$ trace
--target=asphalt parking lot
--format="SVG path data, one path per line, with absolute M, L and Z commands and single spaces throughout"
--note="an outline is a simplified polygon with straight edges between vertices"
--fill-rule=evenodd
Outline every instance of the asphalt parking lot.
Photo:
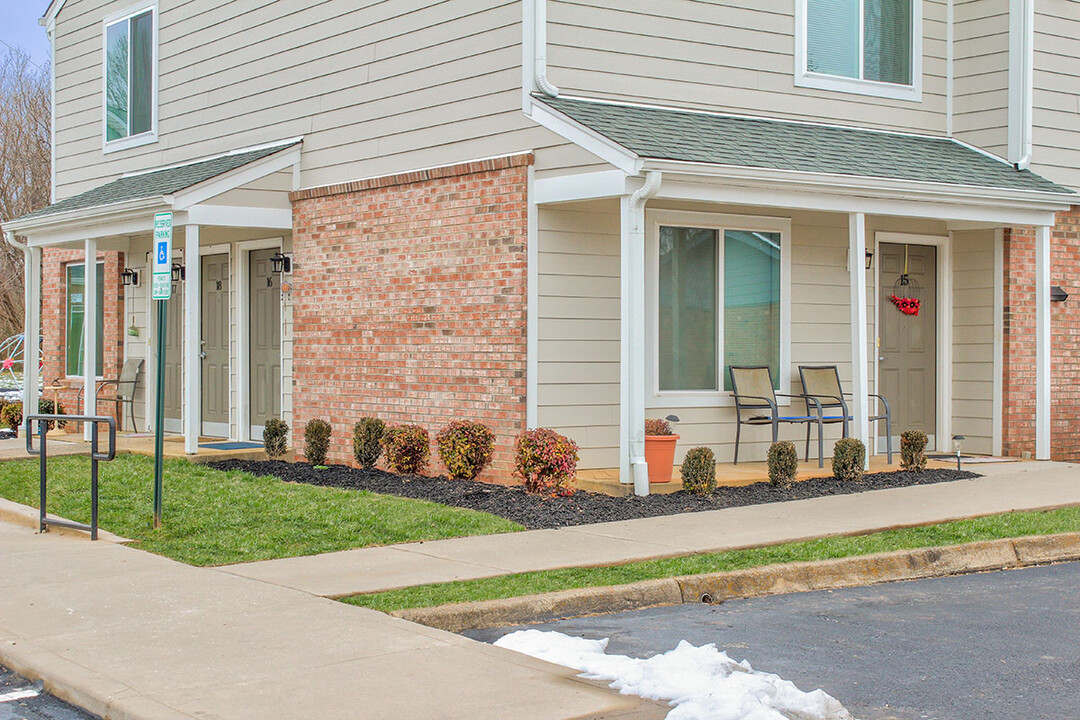
M 0 720 L 94 720 L 98 717 L 66 703 L 42 691 L 40 684 L 33 683 L 0 665 Z

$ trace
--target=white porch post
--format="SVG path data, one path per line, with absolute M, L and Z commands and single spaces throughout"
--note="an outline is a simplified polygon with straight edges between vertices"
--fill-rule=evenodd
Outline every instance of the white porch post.
M 83 328 L 84 339 L 83 343 L 84 355 L 83 359 L 84 405 L 84 414 L 91 416 L 96 414 L 96 388 L 97 324 L 97 244 L 95 238 L 87 238 L 85 242 L 84 267 Z M 91 425 L 84 422 L 84 440 L 91 440 Z
M 645 236 L 644 203 L 659 189 L 661 177 L 659 173 L 648 173 L 644 186 L 631 195 L 624 195 L 621 200 L 621 277 L 620 300 L 621 304 L 620 369 L 620 481 L 625 483 L 633 479 L 636 495 L 649 494 L 648 471 L 644 458 L 645 384 L 646 335 L 645 302 Z
M 865 264 L 866 236 L 865 213 L 850 213 L 849 218 L 849 257 L 851 320 L 852 398 L 851 407 L 852 419 L 850 435 L 862 441 L 867 449 L 866 468 L 869 467 L 870 444 L 867 405 L 869 388 L 868 381 L 867 293 Z
M 1051 227 L 1041 226 L 1036 228 L 1036 342 L 1036 449 L 1035 456 L 1037 460 L 1049 460 L 1051 455 L 1051 315 L 1050 307 L 1051 277 Z
M 201 282 L 200 273 L 201 267 L 199 225 L 188 225 L 184 227 L 185 241 L 184 260 L 185 264 L 183 365 L 184 369 L 183 401 L 184 444 L 186 454 L 197 454 L 201 425 L 201 333 L 200 320 Z
M 24 301 L 25 305 L 24 314 L 23 377 L 23 408 L 26 415 L 37 412 L 39 393 L 38 350 L 40 343 L 41 260 L 43 251 L 38 247 L 29 247 L 24 256 Z

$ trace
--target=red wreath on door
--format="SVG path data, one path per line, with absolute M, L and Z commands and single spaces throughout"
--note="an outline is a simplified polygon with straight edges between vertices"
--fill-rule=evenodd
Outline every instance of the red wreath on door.
M 893 304 L 903 313 L 910 316 L 918 316 L 921 305 L 919 298 L 909 297 L 899 297 L 891 294 L 890 298 Z

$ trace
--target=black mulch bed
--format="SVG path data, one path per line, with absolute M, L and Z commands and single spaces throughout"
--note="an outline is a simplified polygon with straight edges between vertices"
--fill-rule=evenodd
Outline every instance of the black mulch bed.
M 944 469 L 931 469 L 917 473 L 898 471 L 869 474 L 857 482 L 842 482 L 833 477 L 800 481 L 787 491 L 764 482 L 742 487 L 720 487 L 709 497 L 700 497 L 680 491 L 670 494 L 620 498 L 580 491 L 568 497 L 544 498 L 527 493 L 519 487 L 508 487 L 478 482 L 453 480 L 443 477 L 402 476 L 378 470 L 362 470 L 339 465 L 317 470 L 308 464 L 277 461 L 253 461 L 228 460 L 208 464 L 218 470 L 240 470 L 255 474 L 276 476 L 286 481 L 368 491 L 430 501 L 495 514 L 531 529 L 553 528 L 702 511 L 892 488 L 931 484 L 978 477 L 977 473 Z

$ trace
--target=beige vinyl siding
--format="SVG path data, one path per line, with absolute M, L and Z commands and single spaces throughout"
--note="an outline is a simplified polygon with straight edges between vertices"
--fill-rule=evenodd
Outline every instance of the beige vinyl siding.
M 1080 4 L 1072 0 L 1040 0 L 1036 5 L 1035 33 L 1034 144 L 1032 170 L 1080 191 Z
M 952 433 L 965 436 L 964 452 L 991 454 L 993 438 L 994 332 L 994 253 L 995 239 L 993 230 L 955 232 L 953 236 L 953 400 Z
M 566 93 L 661 104 L 942 134 L 945 130 L 946 90 L 946 4 L 940 0 L 924 2 L 923 101 L 915 102 L 796 87 L 794 83 L 795 20 L 793 0 L 549 0 L 548 57 L 551 80 Z
M 123 172 L 178 162 L 242 147 L 301 135 L 305 137 L 301 185 L 311 186 L 515 152 L 553 143 L 550 134 L 535 127 L 521 112 L 521 8 L 518 0 L 416 0 L 327 0 L 323 2 L 239 0 L 226 3 L 160 2 L 159 142 L 102 156 L 101 18 L 126 6 L 125 0 L 71 0 L 60 14 L 57 27 L 57 198 L 69 196 Z
M 954 132 L 956 137 L 1002 157 L 1008 152 L 1009 0 L 957 0 L 955 5 L 954 46 Z

